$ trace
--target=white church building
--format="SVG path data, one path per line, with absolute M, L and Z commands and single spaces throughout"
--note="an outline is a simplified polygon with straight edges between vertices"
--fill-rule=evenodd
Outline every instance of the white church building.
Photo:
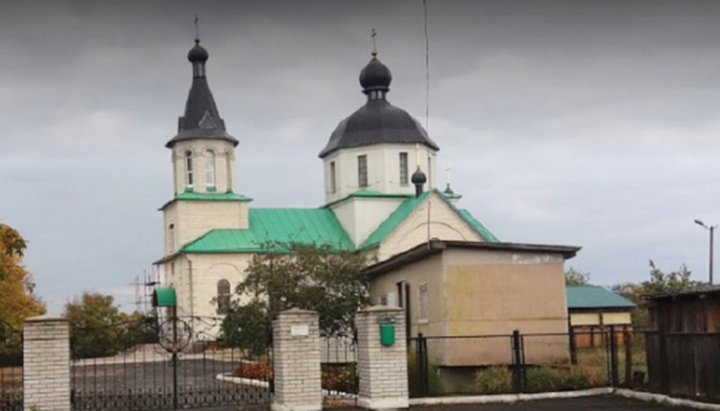
M 239 142 L 227 132 L 208 85 L 205 66 L 209 55 L 196 38 L 196 44 L 187 54 L 192 67 L 192 83 L 183 116 L 179 118 L 177 134 L 165 145 L 171 150 L 173 173 L 173 197 L 161 207 L 164 218 L 164 255 L 157 262 L 161 285 L 176 288 L 178 316 L 220 317 L 254 255 L 265 252 L 267 242 L 293 242 L 327 244 L 336 249 L 363 252 L 377 260 L 370 291 L 373 302 L 404 306 L 414 331 L 433 323 L 433 306 L 437 305 L 438 332 L 448 332 L 451 303 L 459 299 L 443 288 L 451 282 L 455 258 L 466 262 L 462 272 L 477 271 L 475 279 L 460 288 L 467 304 L 454 318 L 465 330 L 474 320 L 487 322 L 487 318 L 463 319 L 463 313 L 491 312 L 474 304 L 481 300 L 486 303 L 494 296 L 521 295 L 531 299 L 537 289 L 549 289 L 543 311 L 530 307 L 508 319 L 504 309 L 496 309 L 504 328 L 517 326 L 518 321 L 530 321 L 542 330 L 562 332 L 567 330 L 563 261 L 575 255 L 578 247 L 522 245 L 501 242 L 466 210 L 456 207 L 459 197 L 448 187 L 442 192 L 433 186 L 439 147 L 413 117 L 387 100 L 391 78 L 390 70 L 378 60 L 375 52 L 360 73 L 360 84 L 367 100 L 359 109 L 340 122 L 319 154 L 324 170 L 324 204 L 314 208 L 253 208 L 249 197 L 239 193 L 235 184 L 234 150 Z M 419 245 L 427 243 L 429 251 L 431 240 L 464 247 L 467 258 L 448 253 L 437 271 L 422 267 L 429 280 L 417 284 L 403 264 L 403 258 L 417 254 Z M 418 299 L 419 309 L 410 313 L 410 295 Z M 497 294 L 493 289 L 507 283 L 514 287 Z M 497 277 L 488 289 L 481 280 L 493 275 Z M 435 300 L 428 309 L 428 297 Z M 421 313 L 431 318 L 417 318 Z

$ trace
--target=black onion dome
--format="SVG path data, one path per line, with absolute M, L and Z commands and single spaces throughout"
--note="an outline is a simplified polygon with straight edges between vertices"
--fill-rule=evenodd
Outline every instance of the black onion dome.
M 416 185 L 419 184 L 423 184 L 427 182 L 427 178 L 424 172 L 422 172 L 419 168 L 412 174 L 411 178 L 411 182 Z
M 199 45 L 199 41 L 196 41 L 196 45 L 189 51 L 187 57 L 189 61 L 193 63 L 196 62 L 205 62 L 209 59 L 209 54 L 205 48 Z
M 194 139 L 219 139 L 228 141 L 236 146 L 239 142 L 226 132 L 224 120 L 220 116 L 206 77 L 204 67 L 209 55 L 206 49 L 199 45 L 199 40 L 196 40 L 196 45 L 188 52 L 188 59 L 193 65 L 193 78 L 185 108 L 184 115 L 178 119 L 178 134 L 165 144 L 169 149 L 178 141 Z
M 367 93 L 372 90 L 377 90 L 388 91 L 392 76 L 389 69 L 374 56 L 369 63 L 364 67 L 360 74 L 359 79 L 360 83 L 363 88 L 363 92 Z
M 385 98 L 384 94 L 388 89 L 391 79 L 390 70 L 374 57 L 360 73 L 360 82 L 368 96 L 367 103 L 337 125 L 324 149 L 318 154 L 321 159 L 340 149 L 387 143 L 416 144 L 421 144 L 435 150 L 440 149 L 430 138 L 420 123 L 405 111 L 389 103 Z M 373 90 L 380 90 L 380 95 L 374 98 L 368 93 Z

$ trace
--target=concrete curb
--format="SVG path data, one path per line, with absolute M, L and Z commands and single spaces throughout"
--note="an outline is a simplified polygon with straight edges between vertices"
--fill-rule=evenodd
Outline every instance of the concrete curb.
M 680 406 L 706 410 L 720 410 L 720 404 L 715 404 L 707 403 L 685 399 L 674 398 L 666 395 L 643 392 L 620 388 L 614 390 L 614 394 L 620 396 L 627 398 L 636 399 L 648 402 L 654 402 L 663 403 L 674 406 Z
M 465 404 L 511 403 L 523 401 L 528 401 L 548 399 L 573 398 L 611 394 L 615 391 L 610 387 L 604 387 L 584 390 L 561 392 L 554 392 L 530 394 L 510 394 L 467 396 L 420 398 L 410 399 L 410 405 L 442 405 Z

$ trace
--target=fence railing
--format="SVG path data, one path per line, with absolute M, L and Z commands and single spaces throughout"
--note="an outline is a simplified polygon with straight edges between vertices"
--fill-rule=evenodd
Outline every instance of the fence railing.
M 644 364 L 634 364 L 635 359 L 644 361 L 644 353 L 638 353 L 630 331 L 609 327 L 605 329 L 585 332 L 557 333 L 521 333 L 517 330 L 511 334 L 458 336 L 425 336 L 421 334 L 408 340 L 408 365 L 411 397 L 456 394 L 495 394 L 569 390 L 603 386 L 633 386 L 633 370 L 644 373 Z M 593 344 L 577 344 L 583 338 Z

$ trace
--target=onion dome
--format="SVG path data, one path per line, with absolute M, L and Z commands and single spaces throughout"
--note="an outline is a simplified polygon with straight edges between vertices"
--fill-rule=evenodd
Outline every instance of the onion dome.
M 414 144 L 422 144 L 434 150 L 440 149 L 429 137 L 420 123 L 405 111 L 388 103 L 386 97 L 392 77 L 389 69 L 374 56 L 361 72 L 359 80 L 364 92 L 368 97 L 366 104 L 338 124 L 324 149 L 319 153 L 319 157 L 323 158 L 339 149 L 389 143 Z
M 204 63 L 208 60 L 209 54 L 205 48 L 199 45 L 199 41 L 200 40 L 196 39 L 196 45 L 188 52 L 187 59 L 192 63 L 200 63 L 198 62 Z
M 193 71 L 193 78 L 185 108 L 184 116 L 178 118 L 178 134 L 165 144 L 169 149 L 178 141 L 194 139 L 223 139 L 237 145 L 238 141 L 227 133 L 224 121 L 220 116 L 206 78 L 205 64 L 209 57 L 207 50 L 199 44 L 200 40 L 195 38 L 195 45 L 188 53 L 187 58 L 191 62 Z
M 423 186 L 427 180 L 425 173 L 421 171 L 419 166 L 416 171 L 412 174 L 411 178 L 411 182 L 415 185 L 416 191 L 416 196 L 420 196 L 423 191 Z
M 390 70 L 374 56 L 371 60 L 360 73 L 359 80 L 365 94 L 369 94 L 372 90 L 379 90 L 385 92 L 389 91 L 389 87 L 392 77 Z

